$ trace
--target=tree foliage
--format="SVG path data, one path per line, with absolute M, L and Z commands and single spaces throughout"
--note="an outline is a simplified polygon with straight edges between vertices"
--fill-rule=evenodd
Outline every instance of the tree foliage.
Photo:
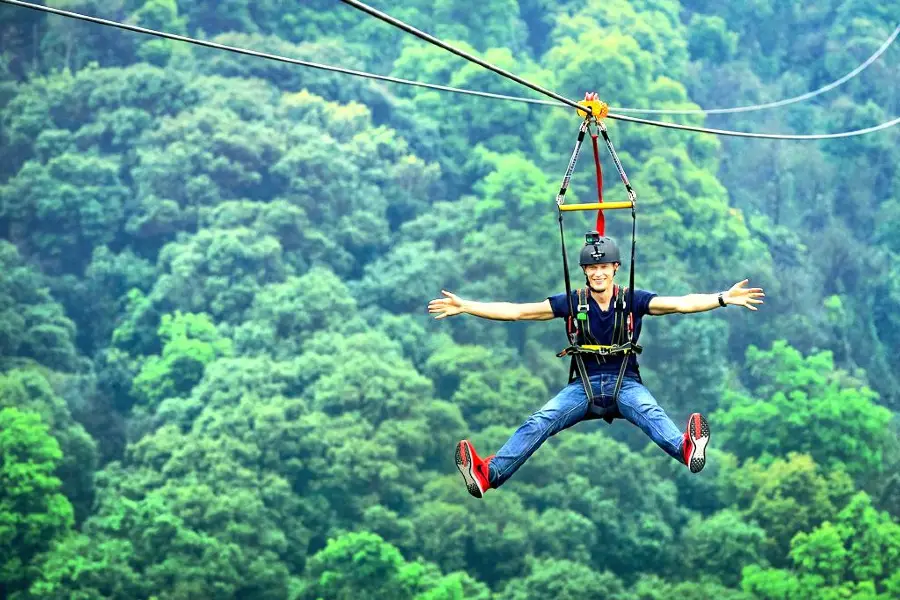
M 66 497 L 60 493 L 61 482 L 54 474 L 63 455 L 58 444 L 38 414 L 19 410 L 13 407 L 0 408 L 0 454 L 3 458 L 0 479 L 0 548 L 3 558 L 0 562 L 0 592 L 15 597 L 26 588 L 34 576 L 36 556 L 47 548 L 54 539 L 64 536 L 74 525 L 73 509 Z
M 608 120 L 606 125 L 637 196 L 636 286 L 667 296 L 718 290 L 746 278 L 768 292 L 764 309 L 645 319 L 641 376 L 676 424 L 696 410 L 708 415 L 713 432 L 706 470 L 694 476 L 625 422 L 579 424 L 545 443 L 509 482 L 476 505 L 453 471 L 453 445 L 467 437 L 487 456 L 567 381 L 567 362 L 553 355 L 566 344 L 561 323 L 498 323 L 464 317 L 434 322 L 424 306 L 443 289 L 484 301 L 539 302 L 563 288 L 554 197 L 579 124 L 571 110 L 436 92 L 185 45 L 3 5 L 0 14 L 0 433 L 0 596 L 23 598 L 323 598 L 571 598 L 876 599 L 900 597 L 898 404 L 899 285 L 898 130 L 814 144 L 719 138 Z M 483 3 L 413 0 L 384 10 L 517 74 L 575 99 L 592 90 L 617 109 L 740 106 L 794 96 L 835 80 L 870 55 L 896 24 L 890 6 L 866 1 L 715 3 L 704 0 L 497 0 Z M 265 52 L 445 85 L 520 96 L 522 87 L 335 2 L 66 0 L 63 8 Z M 885 122 L 900 109 L 894 49 L 831 94 L 763 113 L 669 115 L 675 122 L 751 131 L 843 131 Z M 596 183 L 587 139 L 566 202 L 592 202 Z M 573 285 L 583 281 L 574 257 L 580 232 L 594 228 L 594 214 L 564 217 Z M 605 200 L 626 199 L 617 171 L 601 153 Z M 630 218 L 608 212 L 607 229 L 629 256 Z
M 879 471 L 891 412 L 875 403 L 878 397 L 867 385 L 835 369 L 831 353 L 823 352 L 806 357 L 780 340 L 769 351 L 751 346 L 747 352 L 747 372 L 751 381 L 752 396 L 736 392 L 728 394 L 717 417 L 723 428 L 726 447 L 744 456 L 759 456 L 764 454 L 783 456 L 790 452 L 809 453 L 816 461 L 831 467 L 841 466 L 857 477 L 875 477 Z

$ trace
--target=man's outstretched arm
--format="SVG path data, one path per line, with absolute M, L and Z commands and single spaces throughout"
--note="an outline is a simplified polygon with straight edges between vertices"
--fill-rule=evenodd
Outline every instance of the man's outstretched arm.
M 554 317 L 549 300 L 535 303 L 483 302 L 462 299 L 448 291 L 442 290 L 443 297 L 430 301 L 428 307 L 430 313 L 436 315 L 434 319 L 440 319 L 461 314 L 468 314 L 487 319 L 505 321 L 534 320 L 548 320 Z
M 664 297 L 658 296 L 651 299 L 649 305 L 649 315 L 662 315 L 674 313 L 692 313 L 708 311 L 720 307 L 719 294 L 692 294 L 675 297 Z M 755 305 L 764 303 L 762 299 L 765 295 L 762 288 L 747 288 L 743 286 L 749 281 L 746 279 L 733 286 L 727 291 L 721 293 L 723 302 L 727 305 L 743 306 L 754 311 L 758 310 Z

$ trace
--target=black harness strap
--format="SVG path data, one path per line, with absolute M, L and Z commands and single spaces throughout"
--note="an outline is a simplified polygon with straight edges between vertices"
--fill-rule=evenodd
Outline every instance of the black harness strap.
M 632 353 L 639 354 L 642 349 L 636 342 L 634 324 L 636 320 L 634 297 L 636 234 L 636 197 L 602 121 L 593 118 L 589 115 L 583 122 L 557 197 L 558 215 L 567 301 L 570 315 L 566 320 L 566 329 L 569 346 L 556 355 L 560 357 L 571 355 L 569 382 L 573 382 L 576 376 L 580 378 L 589 401 L 588 418 L 602 418 L 608 422 L 621 417 L 617 401 Z M 614 287 L 615 304 L 614 324 L 611 346 L 603 346 L 597 343 L 590 331 L 590 321 L 588 313 L 590 293 L 587 288 L 577 290 L 578 302 L 577 312 L 573 301 L 565 243 L 562 208 L 569 182 L 579 155 L 585 134 L 591 122 L 595 123 L 602 135 L 625 187 L 631 204 L 632 230 L 631 256 L 627 304 L 625 300 L 625 290 L 618 286 Z M 623 356 L 613 395 L 608 398 L 602 394 L 595 397 L 583 359 L 583 354 L 593 354 L 598 363 L 616 356 Z
M 564 353 L 572 353 L 569 377 L 570 384 L 576 376 L 580 378 L 589 401 L 588 419 L 601 418 L 611 423 L 615 418 L 622 418 L 618 408 L 617 401 L 631 352 L 641 352 L 629 340 L 626 332 L 630 330 L 630 318 L 626 312 L 625 289 L 615 285 L 614 292 L 614 324 L 611 340 L 612 346 L 602 351 L 589 352 L 581 347 L 589 345 L 600 346 L 591 331 L 589 313 L 589 289 L 583 288 L 578 289 L 578 312 L 573 324 L 577 331 L 576 338 L 577 342 L 575 346 L 570 346 Z M 583 359 L 583 354 L 592 354 L 598 364 L 619 355 L 623 357 L 613 394 L 608 397 L 602 393 L 595 397 Z
M 584 137 L 590 125 L 590 119 L 586 118 L 581 124 L 574 149 L 567 167 L 556 201 L 558 207 L 562 205 L 565 201 L 565 195 L 567 191 L 571 176 L 574 171 L 580 152 Z M 565 276 L 565 285 L 570 316 L 574 314 L 574 308 L 571 295 L 571 288 L 565 242 L 562 211 L 558 211 L 558 216 L 561 244 L 563 265 Z M 575 332 L 573 328 L 568 326 L 571 323 L 567 319 L 567 334 L 570 345 L 575 343 Z
M 625 313 L 624 292 L 620 287 L 616 296 L 615 323 L 613 335 L 613 344 L 622 346 L 626 344 L 631 345 L 634 343 L 632 336 L 626 337 L 626 332 L 631 333 L 633 322 L 633 318 L 634 312 L 629 313 Z M 618 397 L 630 357 L 630 353 L 626 353 L 621 364 L 615 387 L 613 394 L 613 398 L 617 401 Z M 629 288 L 629 305 L 633 304 L 633 286 Z
M 569 383 L 573 382 L 576 377 L 580 379 L 588 401 L 588 414 L 587 419 L 603 418 L 610 422 L 619 415 L 615 401 L 610 402 L 602 393 L 598 396 L 595 395 L 587 370 L 584 363 L 583 353 L 577 349 L 586 345 L 598 345 L 590 330 L 589 303 L 589 292 L 587 288 L 578 288 L 577 293 L 578 298 L 577 311 L 574 318 L 570 312 L 568 330 L 575 330 L 574 341 L 563 353 L 571 351 L 572 356 L 570 364 Z M 600 357 L 595 354 L 595 358 L 599 363 Z M 572 302 L 570 293 L 570 307 Z

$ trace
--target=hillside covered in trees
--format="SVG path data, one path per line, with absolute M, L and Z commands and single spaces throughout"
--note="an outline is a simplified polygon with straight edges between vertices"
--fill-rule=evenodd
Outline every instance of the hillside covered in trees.
M 478 300 L 536 302 L 562 290 L 555 196 L 580 123 L 573 110 L 455 95 L 363 79 L 186 45 L 0 4 L 0 596 L 12 599 L 495 600 L 557 599 L 888 600 L 900 596 L 900 128 L 823 142 L 723 138 L 608 120 L 607 126 L 638 196 L 637 286 L 666 295 L 719 291 L 746 277 L 767 291 L 764 309 L 645 319 L 641 363 L 644 380 L 677 424 L 701 410 L 714 430 L 708 467 L 693 477 L 626 421 L 582 423 L 547 442 L 508 484 L 479 501 L 468 496 L 453 463 L 453 445 L 465 436 L 490 452 L 567 381 L 568 362 L 554 356 L 566 344 L 562 323 L 496 323 L 467 317 L 435 322 L 425 306 L 442 288 Z M 897 26 L 898 1 L 520 0 L 379 0 L 372 5 L 569 98 L 594 90 L 613 107 L 656 108 L 737 107 L 797 95 L 838 79 L 872 54 Z M 335 1 L 52 0 L 49 6 L 316 62 L 471 89 L 535 98 L 534 93 Z M 747 131 L 822 133 L 864 128 L 900 116 L 900 50 L 894 46 L 856 78 L 810 101 L 759 113 L 670 117 L 676 122 Z M 569 191 L 576 201 L 594 198 L 591 159 L 584 154 Z M 626 198 L 614 168 L 604 156 L 607 200 Z M 607 217 L 607 233 L 628 240 L 632 223 L 615 213 Z M 594 215 L 569 220 L 571 254 Z

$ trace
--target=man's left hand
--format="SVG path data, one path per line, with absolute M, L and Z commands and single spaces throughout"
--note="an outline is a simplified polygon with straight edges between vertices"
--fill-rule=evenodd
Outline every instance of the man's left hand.
M 762 288 L 748 288 L 744 286 L 748 283 L 749 279 L 745 279 L 732 286 L 729 290 L 723 294 L 723 298 L 726 304 L 742 306 L 754 311 L 759 310 L 753 305 L 763 304 L 764 293 Z

